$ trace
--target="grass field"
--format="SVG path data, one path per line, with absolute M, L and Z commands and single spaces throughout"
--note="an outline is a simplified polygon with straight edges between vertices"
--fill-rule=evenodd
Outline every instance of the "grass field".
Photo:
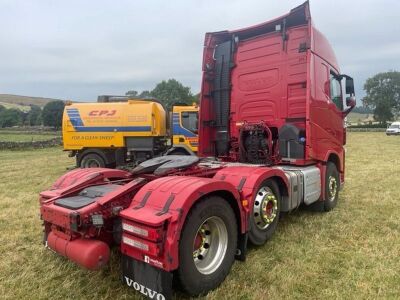
M 348 137 L 346 186 L 340 197 L 338 207 L 330 213 L 315 213 L 304 210 L 297 211 L 283 218 L 273 239 L 262 247 L 251 247 L 246 262 L 235 262 L 231 273 L 220 287 L 207 295 L 207 299 L 398 299 L 400 295 L 400 188 L 400 137 L 388 137 L 383 133 L 350 133 Z M 111 264 L 99 273 L 84 270 L 44 248 L 42 244 L 41 224 L 38 214 L 38 192 L 45 189 L 74 162 L 58 148 L 31 151 L 0 151 L 0 299 L 135 299 L 140 297 L 120 283 L 117 250 L 113 254 Z
M 350 112 L 350 113 L 347 117 L 348 122 L 354 123 L 370 121 L 370 120 L 373 121 L 373 114 L 364 114 L 352 112 Z
M 8 132 L 6 131 L 0 130 L 0 142 L 24 142 L 39 141 L 43 141 L 51 139 L 57 137 L 58 137 L 62 134 L 59 132 L 38 133 L 16 132 L 11 132 L 13 131 Z

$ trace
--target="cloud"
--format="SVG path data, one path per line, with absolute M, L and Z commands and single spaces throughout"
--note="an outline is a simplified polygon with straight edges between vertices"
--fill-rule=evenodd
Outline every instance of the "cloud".
M 259 23 L 286 13 L 303 1 L 275 1 L 271 0 L 223 1 L 200 0 L 196 1 L 127 1 L 60 1 L 42 1 L 2 0 L 0 4 L 0 93 L 8 93 L 82 100 L 94 100 L 100 94 L 120 94 L 131 89 L 141 90 L 150 89 L 160 80 L 174 78 L 191 87 L 193 92 L 198 92 L 200 88 L 202 49 L 205 32 L 241 28 Z M 314 1 L 310 5 L 315 25 L 327 36 L 334 48 L 343 71 L 354 77 L 358 95 L 363 96 L 362 86 L 365 79 L 377 72 L 400 68 L 398 57 L 400 46 L 395 37 L 400 28 L 396 13 L 400 8 L 400 2 L 392 0 L 374 1 L 370 0 L 360 1 Z

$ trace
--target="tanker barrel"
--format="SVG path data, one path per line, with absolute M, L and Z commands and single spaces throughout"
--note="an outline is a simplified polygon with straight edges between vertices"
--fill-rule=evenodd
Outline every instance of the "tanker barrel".
M 153 97 L 149 97 L 139 98 L 130 96 L 112 95 L 99 95 L 96 102 L 100 103 L 121 102 L 127 102 L 130 100 L 146 101 L 155 102 L 159 103 L 162 106 L 166 113 L 166 127 L 169 129 L 168 127 L 170 127 L 170 123 L 168 111 L 164 103 L 158 99 Z

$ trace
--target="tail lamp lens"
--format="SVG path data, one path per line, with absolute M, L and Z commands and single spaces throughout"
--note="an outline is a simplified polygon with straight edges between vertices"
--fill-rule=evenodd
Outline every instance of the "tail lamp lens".
M 125 223 L 123 223 L 122 226 L 123 230 L 131 233 L 139 235 L 144 237 L 148 237 L 149 235 L 149 234 L 148 230 L 141 228 L 140 227 Z
M 122 226 L 123 231 L 128 232 L 135 235 L 154 241 L 158 241 L 161 239 L 162 233 L 161 228 L 155 228 L 145 227 L 142 225 L 135 224 L 124 222 L 123 221 Z
M 149 245 L 145 243 L 143 243 L 134 239 L 124 236 L 123 237 L 123 242 L 128 245 L 144 251 L 149 251 Z
M 143 251 L 155 256 L 158 256 L 160 252 L 160 247 L 156 244 L 148 241 L 140 240 L 136 238 L 123 235 L 122 240 L 123 243 L 132 247 Z

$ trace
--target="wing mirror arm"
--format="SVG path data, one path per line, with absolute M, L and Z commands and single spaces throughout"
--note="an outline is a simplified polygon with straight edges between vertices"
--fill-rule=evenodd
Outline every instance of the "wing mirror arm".
M 345 117 L 353 110 L 353 109 L 356 105 L 356 99 L 354 95 L 351 96 L 346 98 L 346 105 L 348 108 L 342 112 L 344 118 Z

